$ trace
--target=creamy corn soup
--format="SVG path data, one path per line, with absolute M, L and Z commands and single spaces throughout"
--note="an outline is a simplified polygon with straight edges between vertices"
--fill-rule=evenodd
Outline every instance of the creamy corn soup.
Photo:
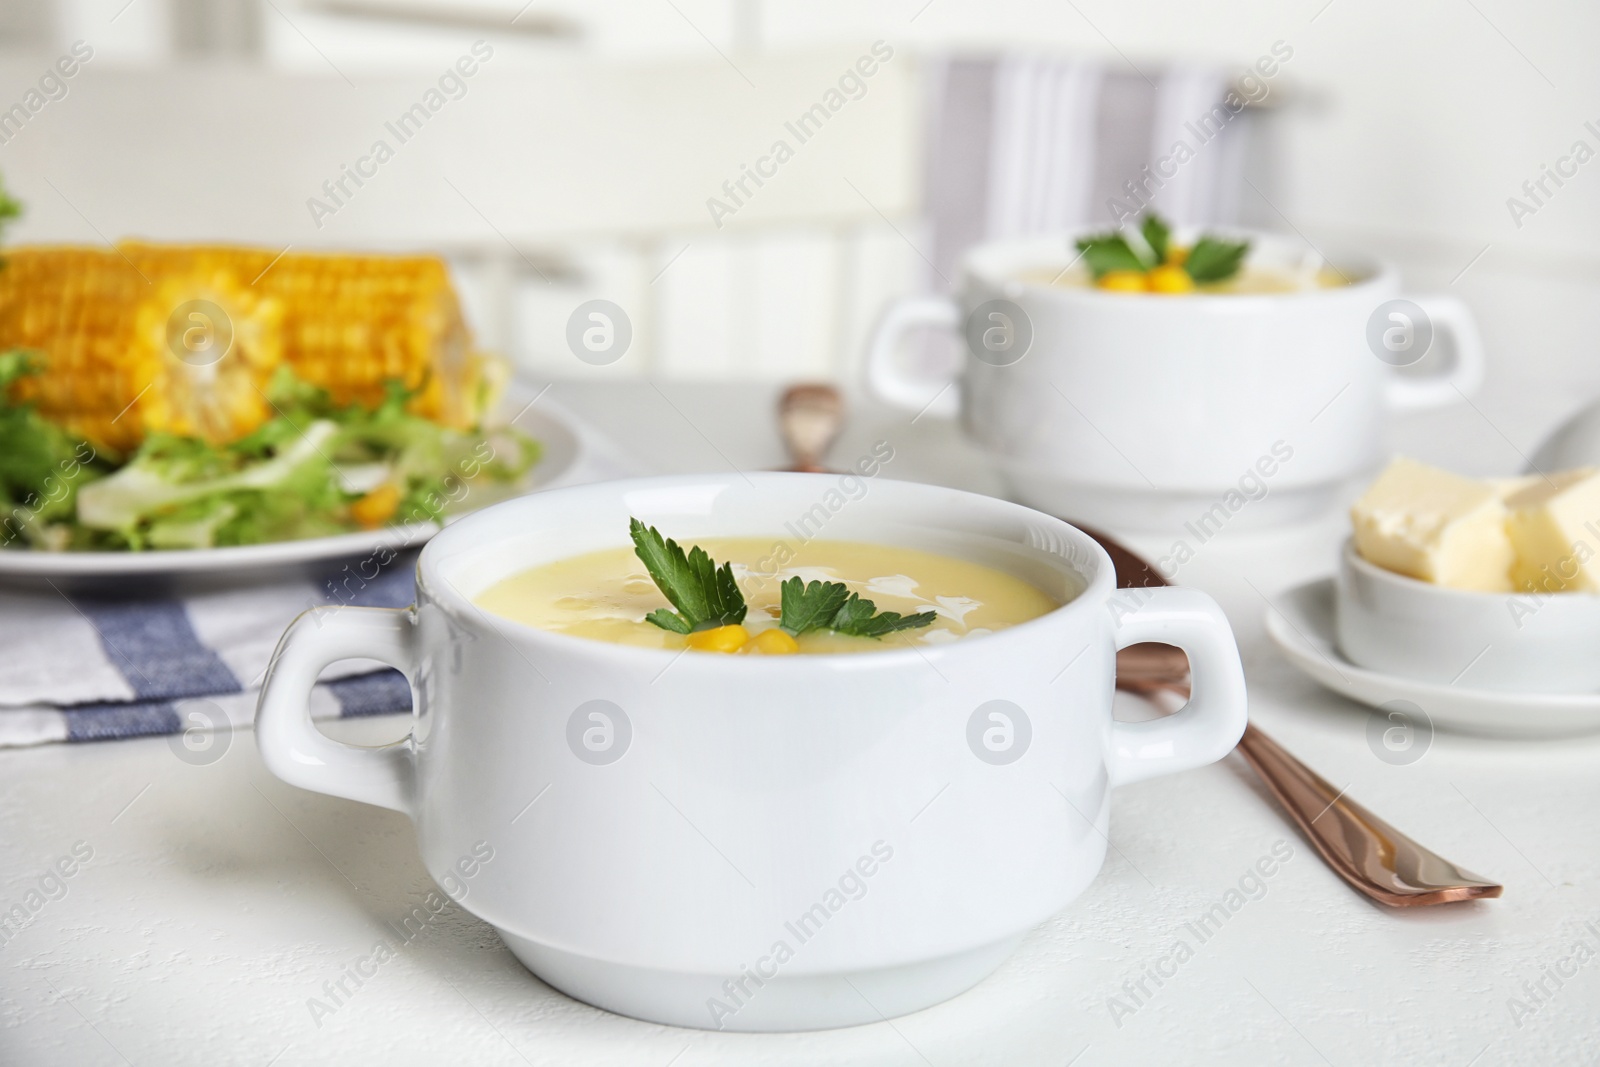
M 1349 280 L 1336 271 L 1326 268 L 1307 274 L 1268 267 L 1244 266 L 1233 276 L 1218 282 L 1197 284 L 1193 292 L 1204 294 L 1260 294 L 1283 293 L 1339 287 L 1348 284 Z M 1031 283 L 1070 288 L 1094 288 L 1094 281 L 1088 270 L 1074 268 L 1066 271 L 1044 269 L 1025 272 L 1018 276 L 1023 280 Z
M 706 650 L 758 654 L 773 650 L 812 653 L 854 653 L 914 644 L 937 644 L 1004 629 L 1052 611 L 1060 603 L 1029 583 L 994 568 L 929 552 L 856 542 L 814 541 L 801 545 L 788 544 L 788 562 L 774 574 L 769 574 L 775 546 L 769 538 L 711 538 L 692 541 L 719 563 L 730 563 L 749 610 L 742 626 L 750 638 L 732 648 L 711 646 Z M 529 569 L 496 583 L 475 599 L 478 606 L 507 618 L 542 629 L 609 642 L 664 649 L 705 648 L 700 633 L 686 637 L 644 621 L 647 613 L 671 606 L 631 547 L 622 547 L 590 553 Z M 805 632 L 789 647 L 782 632 L 762 636 L 778 628 L 781 583 L 791 577 L 841 583 L 883 612 L 935 612 L 933 624 L 876 638 L 847 636 L 826 629 Z

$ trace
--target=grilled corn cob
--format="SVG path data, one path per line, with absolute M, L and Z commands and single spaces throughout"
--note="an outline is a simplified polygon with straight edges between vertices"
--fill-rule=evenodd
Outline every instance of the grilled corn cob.
M 98 444 L 126 450 L 154 431 L 192 434 L 220 444 L 247 434 L 272 414 L 263 390 L 277 365 L 286 364 L 303 380 L 328 389 L 336 402 L 375 405 L 383 398 L 386 379 L 397 379 L 415 391 L 413 412 L 457 428 L 475 424 L 483 409 L 485 361 L 474 351 L 444 264 L 431 257 L 325 255 L 214 245 L 164 245 L 129 241 L 112 249 L 41 247 L 8 248 L 0 279 L 0 348 L 21 347 L 44 353 L 45 373 L 17 385 L 17 399 L 35 401 L 41 414 Z

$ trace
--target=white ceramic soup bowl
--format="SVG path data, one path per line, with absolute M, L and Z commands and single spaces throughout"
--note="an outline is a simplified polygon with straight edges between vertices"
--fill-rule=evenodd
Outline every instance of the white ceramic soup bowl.
M 256 738 L 268 769 L 299 787 L 395 809 L 414 819 L 424 864 L 446 886 L 473 869 L 463 907 L 491 924 L 521 961 L 548 984 L 592 1004 L 638 1018 L 691 1027 L 765 1031 L 857 1025 L 925 1007 L 968 989 L 1000 964 L 1029 930 L 1075 898 L 1102 867 L 1111 787 L 1213 762 L 1231 750 L 1246 725 L 1245 687 L 1233 635 L 1215 602 L 1191 589 L 1116 591 L 1109 557 L 1077 528 L 1019 505 L 933 486 L 822 475 L 758 473 L 623 481 L 544 492 L 490 507 L 448 526 L 420 554 L 416 607 L 306 613 L 285 634 L 261 697 Z M 820 506 L 827 519 L 818 537 L 899 545 L 961 556 L 1021 576 L 1066 603 L 1046 615 L 992 635 L 864 654 L 744 657 L 621 646 L 544 631 L 485 614 L 471 599 L 496 581 L 529 567 L 628 542 L 627 520 L 634 515 L 686 544 L 712 536 L 774 536 Z M 311 725 L 306 698 L 319 669 L 352 656 L 390 662 L 411 679 L 416 710 L 411 737 L 387 748 L 364 749 L 333 742 Z M 1146 640 L 1180 645 L 1192 660 L 1195 697 L 1176 716 L 1132 725 L 1111 720 L 1115 649 Z
M 1076 258 L 1075 234 L 979 245 L 964 257 L 956 298 L 910 297 L 891 304 L 880 321 L 866 357 L 868 384 L 878 397 L 909 410 L 959 415 L 968 434 L 990 457 L 1019 500 L 1044 510 L 1110 528 L 1135 528 L 1207 539 L 1223 527 L 1261 527 L 1302 517 L 1335 504 L 1341 484 L 1380 462 L 1386 413 L 1449 404 L 1476 390 L 1483 377 L 1483 351 L 1471 315 L 1454 296 L 1409 296 L 1416 309 L 1388 303 L 1401 296 L 1397 272 L 1386 263 L 1357 257 L 1338 261 L 1350 285 L 1284 294 L 1132 295 L 1047 283 Z M 915 328 L 936 328 L 960 336 L 961 364 L 945 374 L 914 372 L 902 360 L 901 340 Z M 1251 231 L 1251 264 L 1293 270 L 1304 256 L 1303 244 Z M 1453 359 L 1421 361 L 1437 335 L 1446 336 Z
M 1386 570 L 1366 561 L 1348 541 L 1343 548 L 1335 585 L 1336 639 L 1341 652 L 1358 666 L 1413 679 L 1479 689 L 1513 692 L 1593 692 L 1600 687 L 1600 596 L 1579 592 L 1506 594 L 1450 589 Z

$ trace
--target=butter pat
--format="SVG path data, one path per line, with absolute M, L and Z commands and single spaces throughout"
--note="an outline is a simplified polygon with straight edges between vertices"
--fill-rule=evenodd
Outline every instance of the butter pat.
M 1507 528 L 1507 509 L 1496 487 L 1402 457 L 1395 459 L 1352 507 L 1354 545 L 1362 557 L 1380 567 L 1450 588 L 1506 593 L 1514 589 L 1510 575 L 1514 552 Z
M 1507 477 L 1486 479 L 1486 483 L 1493 489 L 1502 501 L 1507 501 L 1510 497 L 1527 488 L 1545 483 L 1542 475 L 1524 475 Z
M 1534 592 L 1582 591 L 1600 593 L 1600 560 L 1595 559 L 1600 545 L 1600 471 L 1581 469 L 1538 478 L 1506 498 L 1508 533 L 1517 556 L 1510 573 L 1516 589 Z

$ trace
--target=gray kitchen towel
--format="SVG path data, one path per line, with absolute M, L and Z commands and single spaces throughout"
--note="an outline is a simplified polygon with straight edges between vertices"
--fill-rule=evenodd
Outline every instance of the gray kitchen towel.
M 1251 112 L 1222 69 L 1175 64 L 1146 72 L 1107 68 L 1097 60 L 1030 54 L 949 57 L 929 64 L 924 198 L 932 240 L 933 290 L 952 286 L 960 257 L 968 247 L 985 240 L 1054 233 L 1089 224 L 1114 225 L 1150 205 L 1178 226 L 1237 222 Z

